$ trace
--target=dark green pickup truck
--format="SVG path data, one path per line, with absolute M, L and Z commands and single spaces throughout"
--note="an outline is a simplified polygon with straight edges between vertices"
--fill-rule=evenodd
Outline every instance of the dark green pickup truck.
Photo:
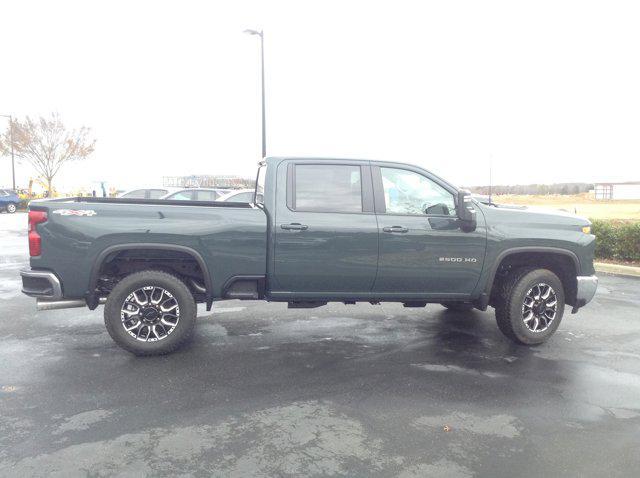
M 197 310 L 196 304 L 228 299 L 283 301 L 293 308 L 312 308 L 334 301 L 348 303 L 394 301 L 413 308 L 436 302 L 455 310 L 495 308 L 498 327 L 509 339 L 528 345 L 542 343 L 558 328 L 566 303 L 576 311 L 592 299 L 597 287 L 593 264 L 595 240 L 587 220 L 571 215 L 482 203 L 437 176 L 418 167 L 398 163 L 351 160 L 269 158 L 260 164 L 254 201 L 250 204 L 132 199 L 75 198 L 31 202 L 29 214 L 30 270 L 21 271 L 24 293 L 37 298 L 39 309 L 87 306 L 92 309 L 105 302 L 105 321 L 108 332 L 119 345 L 134 353 L 143 355 L 172 352 L 192 335 Z

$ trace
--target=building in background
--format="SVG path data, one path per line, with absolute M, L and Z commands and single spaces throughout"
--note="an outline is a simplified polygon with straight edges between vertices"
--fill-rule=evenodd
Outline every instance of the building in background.
M 640 199 L 640 181 L 635 182 L 613 183 L 595 183 L 594 189 L 595 200 L 627 200 Z
M 242 178 L 238 176 L 224 175 L 193 175 L 189 176 L 167 176 L 163 177 L 163 185 L 167 187 L 178 187 L 182 188 L 193 187 L 215 187 L 239 189 L 246 188 L 254 188 L 255 184 L 255 180 L 250 178 Z

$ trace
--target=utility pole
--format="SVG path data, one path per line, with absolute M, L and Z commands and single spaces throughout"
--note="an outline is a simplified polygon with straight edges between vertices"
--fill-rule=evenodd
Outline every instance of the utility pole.
M 14 151 L 13 128 L 13 124 L 12 115 L 0 115 L 0 116 L 4 117 L 9 118 L 10 126 L 10 132 L 11 152 L 12 174 L 12 187 L 14 191 L 16 190 L 15 175 L 15 166 Z
M 262 135 L 262 159 L 266 158 L 266 125 L 265 102 L 265 83 L 264 60 L 264 35 L 262 30 L 259 31 L 255 30 L 248 29 L 243 32 L 251 35 L 255 35 L 259 36 L 260 40 L 261 60 L 261 91 Z

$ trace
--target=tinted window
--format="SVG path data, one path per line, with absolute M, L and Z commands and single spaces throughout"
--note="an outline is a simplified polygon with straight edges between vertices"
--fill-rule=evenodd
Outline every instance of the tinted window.
M 145 198 L 145 193 L 147 192 L 143 189 L 139 190 L 135 190 L 127 193 L 122 196 L 124 198 Z
M 167 199 L 176 200 L 187 200 L 185 201 L 193 200 L 195 192 L 193 191 L 180 191 L 168 197 Z
M 295 165 L 295 196 L 293 200 L 293 208 L 297 210 L 312 211 L 355 212 L 362 212 L 362 198 L 361 175 L 359 166 L 336 165 Z
M 151 189 L 149 192 L 149 198 L 152 199 L 158 199 L 163 196 L 169 192 L 167 190 L 159 189 Z
M 240 193 L 230 196 L 227 200 L 227 202 L 233 202 L 248 203 L 252 202 L 254 193 L 252 192 L 242 192 L 244 193 Z
M 408 170 L 381 167 L 381 170 L 386 208 L 386 212 L 392 214 L 427 215 L 448 215 L 455 216 L 455 205 L 453 195 L 436 183 L 422 175 Z
M 197 191 L 197 200 L 202 201 L 214 201 L 216 200 L 218 196 L 216 192 L 215 191 L 207 190 L 200 190 L 202 191 Z

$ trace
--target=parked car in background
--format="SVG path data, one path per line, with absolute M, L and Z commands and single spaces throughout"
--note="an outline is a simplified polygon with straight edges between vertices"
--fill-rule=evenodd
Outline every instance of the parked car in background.
M 223 202 L 251 203 L 255 202 L 254 201 L 254 197 L 255 189 L 240 189 L 228 193 L 218 198 L 217 200 Z M 259 197 L 257 202 L 260 203 L 262 202 L 261 198 Z M 262 196 L 261 194 L 258 196 Z
M 218 201 L 220 197 L 230 192 L 230 189 L 211 188 L 186 188 L 167 194 L 160 199 L 195 201 Z
M 144 188 L 129 190 L 123 193 L 117 196 L 121 198 L 138 199 L 159 199 L 177 189 L 173 188 L 165 188 Z
M 0 189 L 0 210 L 4 209 L 9 213 L 15 213 L 20 202 L 20 199 L 17 193 L 10 189 Z

